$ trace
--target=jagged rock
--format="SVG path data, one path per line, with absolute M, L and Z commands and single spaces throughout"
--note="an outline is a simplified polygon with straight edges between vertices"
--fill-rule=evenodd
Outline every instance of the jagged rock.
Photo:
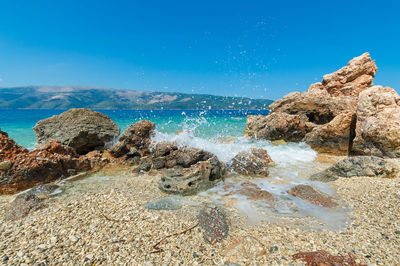
M 316 83 L 311 85 L 307 92 L 293 92 L 276 101 L 269 106 L 271 111 L 269 115 L 265 116 L 248 116 L 245 131 L 248 136 L 259 139 L 294 141 L 306 141 L 315 149 L 321 152 L 326 152 L 338 155 L 347 155 L 351 148 L 353 136 L 349 136 L 355 127 L 354 123 L 355 119 L 354 115 L 357 109 L 357 97 L 359 93 L 365 90 L 372 85 L 373 78 L 377 70 L 375 63 L 370 57 L 367 52 L 359 57 L 355 58 L 349 62 L 347 66 L 331 74 L 325 75 L 321 83 Z
M 353 59 L 344 67 L 337 71 L 333 73 L 329 74 L 323 76 L 322 84 L 329 93 L 334 96 L 343 95 L 353 96 L 357 96 L 359 93 L 367 88 L 372 86 L 374 77 L 377 71 L 377 67 L 374 60 L 371 60 L 370 53 L 365 53 L 360 56 Z
M 142 120 L 132 125 L 122 133 L 119 139 L 118 143 L 111 147 L 109 151 L 110 151 L 111 155 L 118 158 L 127 154 L 127 158 L 137 156 L 135 155 L 144 156 L 150 154 L 149 147 L 151 143 L 151 137 L 154 132 L 155 126 L 153 122 L 146 120 Z
M 65 178 L 78 172 L 90 170 L 96 167 L 102 167 L 108 160 L 104 160 L 98 152 L 79 157 L 71 147 L 65 146 L 53 141 L 51 141 L 42 148 L 27 152 L 22 152 L 12 157 L 12 165 L 8 170 L 0 171 L 0 194 L 10 194 L 42 184 L 48 183 L 55 180 Z
M 0 130 L 0 161 L 11 161 L 15 157 L 22 153 L 28 153 L 27 149 L 23 147 L 18 145 L 13 139 L 9 138 L 7 133 Z
M 298 115 L 293 115 L 282 112 L 271 113 L 271 114 L 267 116 L 257 115 L 259 116 L 249 115 L 247 118 L 246 128 L 245 131 L 249 137 L 257 139 L 261 139 L 278 140 L 283 139 L 289 141 L 299 141 L 303 139 L 306 133 L 305 126 Z
M 300 198 L 312 204 L 317 205 L 323 207 L 331 208 L 337 206 L 338 204 L 332 200 L 329 196 L 324 194 L 317 191 L 312 187 L 308 185 L 304 185 L 300 184 L 302 185 L 297 185 L 290 189 L 288 192 L 292 196 Z
M 34 129 L 37 140 L 37 147 L 42 147 L 51 140 L 54 140 L 62 144 L 74 148 L 78 154 L 85 154 L 96 149 L 102 149 L 114 141 L 118 136 L 120 132 L 120 128 L 107 116 L 101 113 L 87 109 L 79 108 L 77 109 L 71 109 L 59 115 L 56 115 L 38 122 L 33 129 Z
M 306 143 L 310 145 L 313 149 L 321 153 L 337 154 L 338 155 L 345 154 L 349 154 L 349 146 L 351 142 L 352 138 L 352 133 L 355 134 L 355 125 L 356 117 L 353 112 L 346 112 L 338 115 L 329 123 L 320 126 L 315 128 L 311 132 L 306 135 L 305 139 Z
M 400 157 L 400 97 L 394 89 L 388 87 L 374 86 L 360 93 L 357 112 L 356 135 L 354 140 L 352 153 L 356 155 L 370 155 L 384 157 L 396 158 Z
M 171 197 L 167 197 L 158 199 L 147 204 L 146 203 L 146 207 L 147 209 L 156 210 L 177 210 L 182 208 L 182 204 L 180 199 L 177 197 L 173 196 Z
M 395 163 L 389 160 L 377 157 L 371 156 L 356 156 L 354 157 L 349 157 L 339 161 L 330 167 L 323 171 L 319 173 L 312 175 L 309 179 L 319 181 L 328 182 L 337 180 L 340 177 L 344 177 L 346 178 L 356 176 L 366 176 L 388 178 L 393 178 L 397 176 L 399 172 L 399 166 Z
M 17 196 L 6 208 L 5 216 L 5 220 L 16 220 L 24 217 L 29 214 L 29 212 L 37 210 L 43 207 L 43 204 L 42 204 L 40 199 L 34 194 L 30 193 L 24 193 Z
M 242 175 L 251 176 L 262 176 L 266 177 L 269 173 L 269 168 L 273 163 L 272 159 L 271 159 L 266 150 L 253 148 L 248 152 L 241 152 L 233 158 L 230 166 L 230 170 Z
M 223 178 L 225 170 L 224 164 L 218 160 L 215 156 L 213 156 L 205 161 L 201 160 L 191 165 L 186 168 L 178 166 L 166 171 L 165 175 L 161 178 L 161 182 L 159 186 L 160 189 L 168 193 L 176 194 L 187 195 L 195 194 L 200 191 L 206 190 L 212 187 Z
M 204 207 L 199 213 L 197 218 L 200 226 L 204 231 L 204 237 L 206 241 L 212 244 L 216 243 L 221 241 L 227 237 L 229 232 L 229 223 L 226 216 L 225 212 L 221 208 L 217 207 Z

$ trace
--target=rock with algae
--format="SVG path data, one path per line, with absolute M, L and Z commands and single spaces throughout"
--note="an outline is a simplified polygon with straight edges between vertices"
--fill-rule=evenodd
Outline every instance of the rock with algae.
M 177 210 L 182 208 L 182 204 L 180 199 L 178 197 L 174 196 L 170 197 L 167 197 L 161 198 L 151 202 L 147 203 L 146 206 L 147 209 L 156 210 Z

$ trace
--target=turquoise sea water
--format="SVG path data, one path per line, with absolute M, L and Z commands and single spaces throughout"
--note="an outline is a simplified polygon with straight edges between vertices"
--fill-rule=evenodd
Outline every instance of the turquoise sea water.
M 173 133 L 183 129 L 194 128 L 193 132 L 196 137 L 207 138 L 238 136 L 243 135 L 246 121 L 246 116 L 250 114 L 268 114 L 266 110 L 255 111 L 215 110 L 200 111 L 194 110 L 157 110 L 153 111 L 149 110 L 97 110 L 107 115 L 120 126 L 121 132 L 132 124 L 140 120 L 145 119 L 153 121 L 156 125 L 158 131 L 166 133 Z M 4 131 L 19 144 L 28 148 L 33 148 L 35 143 L 35 136 L 32 129 L 37 122 L 41 120 L 63 112 L 66 110 L 0 110 L 0 128 Z

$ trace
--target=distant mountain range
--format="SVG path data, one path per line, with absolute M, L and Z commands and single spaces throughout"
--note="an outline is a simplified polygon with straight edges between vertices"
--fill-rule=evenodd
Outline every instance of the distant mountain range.
M 262 99 L 253 99 L 241 97 L 230 97 L 199 94 L 191 94 L 168 92 L 159 92 L 139 91 L 105 88 L 70 86 L 29 86 L 25 87 L 0 88 L 0 109 L 61 109 L 78 108 L 105 109 L 129 109 L 133 110 L 138 109 L 191 109 L 195 110 L 202 109 L 244 109 L 248 110 L 263 109 L 267 109 L 272 100 Z

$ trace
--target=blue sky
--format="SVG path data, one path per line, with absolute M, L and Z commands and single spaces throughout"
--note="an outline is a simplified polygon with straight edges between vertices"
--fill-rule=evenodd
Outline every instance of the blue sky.
M 376 61 L 379 69 L 374 83 L 400 89 L 400 1 L 217 1 L 173 1 L 53 1 L 11 1 L 0 0 L 0 86 L 43 85 L 83 85 L 142 90 L 188 92 L 276 99 L 292 91 L 305 91 L 311 83 L 321 80 L 323 74 L 332 72 L 343 66 L 352 58 L 368 50 Z

